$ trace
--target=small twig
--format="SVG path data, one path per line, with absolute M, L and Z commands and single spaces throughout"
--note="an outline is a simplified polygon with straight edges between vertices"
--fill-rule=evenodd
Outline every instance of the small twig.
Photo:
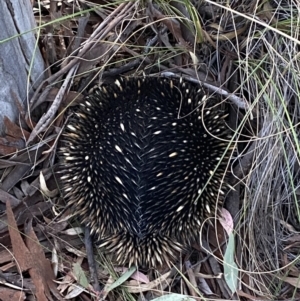
M 188 76 L 184 76 L 184 79 L 197 84 L 200 84 L 205 87 L 209 90 L 222 96 L 227 98 L 233 102 L 237 107 L 244 110 L 248 110 L 250 106 L 249 105 L 246 101 L 246 100 L 239 97 L 229 92 L 228 92 L 221 88 L 207 83 L 203 81 L 199 81 L 198 79 Z M 171 72 L 162 72 L 161 75 L 167 77 L 173 77 L 180 78 L 183 76 L 175 74 Z
M 93 247 L 91 238 L 90 234 L 90 230 L 89 227 L 85 227 L 85 244 L 87 257 L 91 279 L 95 292 L 100 292 L 100 287 L 97 275 L 97 268 L 96 263 L 93 252 Z
M 75 65 L 68 73 L 66 78 L 64 82 L 54 100 L 53 103 L 50 108 L 46 113 L 47 114 L 43 115 L 35 127 L 32 131 L 29 138 L 27 142 L 27 145 L 40 133 L 46 129 L 52 121 L 53 120 L 58 109 L 64 96 L 71 85 L 73 77 L 73 75 L 76 71 L 79 65 Z
M 127 72 L 134 69 L 135 68 L 140 64 L 141 60 L 142 59 L 138 58 L 132 61 L 131 61 L 124 65 L 119 67 L 120 68 L 112 68 L 107 71 L 103 72 L 103 76 L 102 77 L 104 78 L 117 76 L 119 75 Z

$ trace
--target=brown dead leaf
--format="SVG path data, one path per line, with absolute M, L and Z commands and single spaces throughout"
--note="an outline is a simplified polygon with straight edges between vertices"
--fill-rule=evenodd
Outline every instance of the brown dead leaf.
M 150 283 L 149 277 L 140 271 L 136 271 L 129 277 L 137 282 L 144 283 Z M 117 272 L 123 273 L 127 272 L 128 268 L 122 267 L 116 267 L 113 269 Z
M 28 127 L 32 130 L 34 127 L 35 129 L 36 124 L 37 123 L 33 121 L 30 117 L 31 116 L 27 116 L 26 118 L 25 116 L 25 121 Z
M 81 102 L 84 97 L 82 94 L 75 91 L 69 91 L 69 92 L 63 100 L 63 106 L 70 106 L 77 105 Z
M 51 207 L 51 205 L 43 200 L 43 196 L 40 194 L 36 193 L 35 195 L 31 197 L 27 197 L 23 199 L 22 203 L 14 209 L 15 218 L 16 218 L 18 226 L 19 226 L 23 225 L 26 220 L 32 218 L 33 216 L 35 217 L 39 217 L 43 215 L 45 211 L 49 210 Z M 1 238 L 2 236 L 1 242 L 3 242 L 3 235 L 8 229 L 8 227 L 9 223 L 7 214 L 5 214 L 1 216 L 0 223 L 0 230 Z
M 31 262 L 31 255 L 24 242 L 22 239 L 15 220 L 14 215 L 12 211 L 10 203 L 7 200 L 6 205 L 6 207 L 7 219 L 9 227 L 8 228 L 13 250 L 14 257 L 15 257 L 22 272 L 26 271 L 30 269 L 32 265 Z
M 53 300 L 51 296 L 50 291 L 54 294 L 57 300 L 63 300 L 59 294 L 53 281 L 55 277 L 50 262 L 45 256 L 43 247 L 41 246 L 35 233 L 33 230 L 31 220 L 25 226 L 24 233 L 25 231 L 26 236 L 25 240 L 32 257 L 32 262 L 34 267 L 29 272 L 32 279 L 36 286 L 36 296 L 40 295 L 42 298 L 37 300 L 43 300 L 44 293 L 48 298 L 49 300 Z
M 0 142 L 0 155 L 6 156 L 7 155 L 14 153 L 16 150 L 16 148 L 14 147 L 3 145 L 2 146 Z
M 12 154 L 10 153 L 14 152 L 19 149 L 24 149 L 25 143 L 25 141 L 21 138 L 17 138 L 6 135 L 5 137 L 0 137 L 0 145 L 11 148 L 13 151 L 7 154 Z
M 61 105 L 63 108 L 73 105 L 74 99 L 81 98 L 83 98 L 83 96 L 79 93 L 75 91 L 69 91 L 65 96 L 61 104 Z M 59 89 L 55 87 L 52 87 L 45 99 L 45 101 L 49 102 L 53 102 L 59 91 Z M 75 104 L 78 105 L 78 103 L 81 101 L 76 101 Z
M 6 301 L 21 300 L 25 300 L 25 293 L 23 291 L 19 291 L 15 290 L 5 287 L 0 287 L 0 291 L 1 301 Z
M 173 281 L 169 276 L 170 276 L 172 272 L 170 271 L 169 271 L 158 278 L 146 284 L 140 284 L 135 286 L 128 284 L 124 284 L 124 287 L 126 287 L 130 293 L 137 293 L 149 291 L 159 287 L 161 288 L 164 284 L 168 284 Z
M 22 129 L 8 118 L 6 115 L 4 118 L 4 123 L 6 130 L 6 134 L 9 136 L 16 138 L 21 138 L 25 140 L 27 140 L 29 137 L 30 133 L 27 131 L 23 129 Z
M 280 279 L 285 282 L 290 284 L 295 287 L 299 289 L 300 287 L 300 277 L 277 277 Z
M 11 252 L 8 249 L 4 249 L 0 251 L 0 264 L 1 264 L 12 261 L 13 260 L 13 256 Z
M 56 281 L 58 283 L 59 283 L 58 287 L 57 287 L 60 292 L 60 293 L 64 293 L 71 285 L 72 287 L 72 285 L 75 281 L 71 274 L 71 272 L 70 272 L 66 274 L 60 282 Z
M 219 248 L 219 246 L 223 244 L 227 239 L 226 231 L 224 229 L 220 223 L 219 222 L 216 224 L 217 226 L 215 229 L 211 228 L 209 230 L 209 241 L 211 245 L 215 248 Z M 216 252 L 216 256 L 218 253 L 219 252 Z
M 11 91 L 11 96 L 14 101 L 15 105 L 19 112 L 21 116 L 25 116 L 25 110 L 24 112 L 23 102 L 21 100 L 15 92 Z
M 84 59 L 80 61 L 80 65 L 78 70 L 78 74 L 83 74 L 88 73 L 95 68 L 95 66 L 101 62 L 105 62 L 111 54 L 110 52 L 112 48 L 110 44 L 100 43 L 95 45 L 94 46 L 94 47 L 84 55 Z
M 9 202 L 6 203 L 7 209 L 7 214 L 10 236 L 14 255 L 22 271 L 28 271 L 32 279 L 35 286 L 35 294 L 37 301 L 42 301 L 53 300 L 51 296 L 50 291 L 54 294 L 57 300 L 63 300 L 59 294 L 54 284 L 54 275 L 49 261 L 45 257 L 44 252 L 32 228 L 31 221 L 25 226 L 26 242 L 26 246 L 20 234 Z

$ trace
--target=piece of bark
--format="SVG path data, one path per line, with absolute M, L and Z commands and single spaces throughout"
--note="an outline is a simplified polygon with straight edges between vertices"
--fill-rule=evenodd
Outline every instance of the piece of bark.
M 27 97 L 31 95 L 31 89 L 37 86 L 43 78 L 44 63 L 38 47 L 36 47 L 35 30 L 36 26 L 31 5 L 30 0 L 6 0 L 0 2 L 0 29 L 0 78 L 0 135 L 4 133 L 5 127 L 3 123 L 4 116 L 7 116 L 11 121 L 16 121 L 19 113 L 18 107 L 16 104 L 16 100 L 25 107 Z

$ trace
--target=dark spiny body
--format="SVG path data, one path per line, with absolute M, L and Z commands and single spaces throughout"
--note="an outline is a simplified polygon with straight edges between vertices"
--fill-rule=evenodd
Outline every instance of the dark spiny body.
M 75 209 L 84 224 L 89 226 L 99 246 L 114 254 L 116 261 L 121 264 L 153 265 L 175 259 L 176 253 L 196 238 L 204 219 L 215 214 L 216 206 L 223 200 L 222 182 L 229 159 L 228 140 L 230 136 L 224 120 L 224 113 L 215 107 L 216 102 L 210 99 L 205 103 L 203 90 L 186 82 L 159 78 L 120 78 L 113 84 L 100 87 L 82 103 L 66 127 L 64 147 L 62 148 L 63 182 L 65 197 Z

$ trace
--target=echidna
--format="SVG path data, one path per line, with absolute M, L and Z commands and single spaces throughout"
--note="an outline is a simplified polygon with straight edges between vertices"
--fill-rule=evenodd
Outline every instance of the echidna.
M 133 78 L 119 78 L 112 84 L 104 84 L 84 100 L 66 127 L 64 143 L 62 150 L 62 181 L 66 199 L 75 209 L 83 224 L 89 226 L 98 246 L 113 254 L 116 262 L 120 264 L 151 266 L 175 260 L 177 253 L 196 238 L 204 219 L 215 214 L 216 206 L 222 202 L 223 194 L 223 181 L 229 159 L 228 142 L 230 132 L 225 122 L 225 113 L 218 108 L 215 101 L 207 99 L 202 89 L 185 81 L 160 78 L 146 77 L 141 79 Z

